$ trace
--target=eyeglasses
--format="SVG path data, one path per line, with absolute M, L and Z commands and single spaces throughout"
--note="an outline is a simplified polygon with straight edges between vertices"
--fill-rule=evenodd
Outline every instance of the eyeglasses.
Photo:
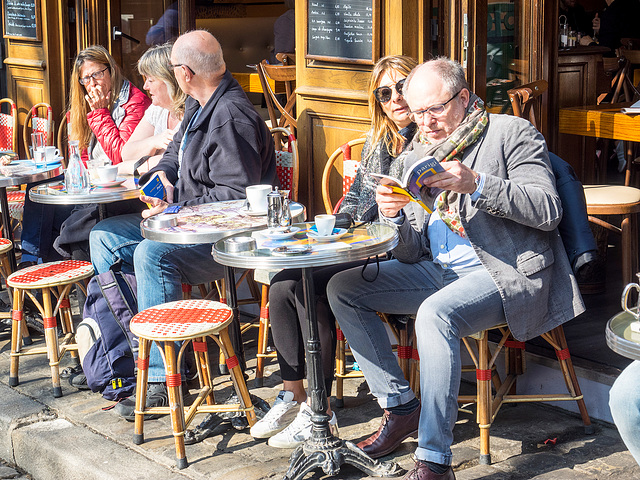
M 382 103 L 386 103 L 391 100 L 393 91 L 391 86 L 382 86 L 374 89 L 374 96 L 378 102 Z M 395 84 L 395 89 L 399 96 L 403 96 L 402 89 L 406 79 L 402 79 Z
M 446 105 L 448 104 L 458 96 L 462 90 L 462 88 L 448 100 L 445 103 L 433 105 L 425 109 L 413 111 L 409 113 L 410 118 L 415 122 L 417 118 L 422 119 L 426 113 L 433 117 L 439 117 L 444 113 Z
M 192 68 L 185 64 L 170 64 L 171 67 L 175 69 L 175 68 L 184 66 L 185 67 L 187 68 L 192 75 L 196 75 Z
M 95 72 L 93 74 L 80 78 L 79 79 L 79 83 L 84 86 L 88 85 L 91 81 L 92 79 L 95 80 L 99 80 L 103 78 L 104 76 L 104 72 L 109 69 L 109 65 L 103 69 L 103 70 Z

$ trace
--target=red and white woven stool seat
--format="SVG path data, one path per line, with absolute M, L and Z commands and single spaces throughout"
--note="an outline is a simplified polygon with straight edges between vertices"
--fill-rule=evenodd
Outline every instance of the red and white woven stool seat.
M 27 289 L 32 289 L 62 285 L 79 281 L 93 276 L 94 270 L 90 262 L 75 260 L 63 260 L 65 261 L 52 262 L 35 265 L 18 271 L 9 276 L 7 280 L 9 286 L 16 288 Z
M 12 249 L 13 247 L 13 243 L 11 240 L 4 238 L 0 238 L 0 254 L 2 254 L 6 253 Z
M 217 333 L 220 329 L 224 328 L 232 321 L 232 310 L 227 306 L 219 302 L 204 300 L 182 300 L 149 308 L 135 315 L 130 322 L 130 330 L 137 336 L 156 341 L 178 341 L 201 337 Z
M 10 217 L 22 222 L 25 200 L 25 190 L 16 190 L 7 192 L 7 197 Z
M 178 468 L 184 468 L 188 465 L 185 451 L 184 432 L 197 413 L 244 412 L 250 426 L 257 422 L 254 410 L 244 378 L 230 340 L 227 327 L 233 319 L 232 310 L 226 305 L 217 301 L 188 299 L 168 303 L 149 308 L 135 315 L 130 322 L 130 331 L 139 337 L 138 364 L 136 392 L 135 423 L 133 441 L 137 445 L 144 442 L 143 424 L 145 414 L 167 414 L 171 416 Z M 240 403 L 235 405 L 216 405 L 214 400 L 206 338 L 211 337 L 218 345 L 225 358 Z M 149 353 L 154 341 L 164 352 L 165 374 L 170 406 L 145 408 L 149 366 Z M 192 344 L 196 362 L 200 391 L 193 403 L 189 407 L 184 406 L 182 394 L 182 378 L 180 372 L 180 366 L 184 351 L 190 341 Z M 184 341 L 176 355 L 176 341 Z
M 86 293 L 83 281 L 92 276 L 94 271 L 90 262 L 70 260 L 35 265 L 15 272 L 7 277 L 7 285 L 14 289 L 13 296 L 11 354 L 9 386 L 18 386 L 19 357 L 25 355 L 46 354 L 50 364 L 54 397 L 62 396 L 59 371 L 60 359 L 69 351 L 75 363 L 79 363 L 78 359 L 69 298 L 69 293 L 72 286 L 77 285 Z M 25 295 L 30 297 L 42 315 L 45 337 L 45 346 L 35 346 L 23 349 L 23 335 L 26 330 L 23 308 Z M 57 331 L 57 316 L 59 316 L 64 337 L 60 341 Z M 41 300 L 31 291 L 40 290 Z

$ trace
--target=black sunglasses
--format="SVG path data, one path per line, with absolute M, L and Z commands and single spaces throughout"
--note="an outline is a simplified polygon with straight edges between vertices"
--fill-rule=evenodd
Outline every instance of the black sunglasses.
M 391 100 L 393 91 L 391 86 L 382 86 L 374 89 L 374 96 L 378 102 L 382 103 L 386 103 Z M 399 96 L 403 96 L 402 90 L 404 83 L 406 79 L 402 79 L 395 84 L 395 89 Z

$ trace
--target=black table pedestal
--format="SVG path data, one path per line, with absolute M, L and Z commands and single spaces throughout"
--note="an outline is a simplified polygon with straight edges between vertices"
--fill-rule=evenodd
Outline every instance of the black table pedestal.
M 372 459 L 351 442 L 346 442 L 334 436 L 331 432 L 329 424 L 329 416 L 325 413 L 327 409 L 327 397 L 324 388 L 324 382 L 321 361 L 321 353 L 315 307 L 315 295 L 312 277 L 312 268 L 302 268 L 302 274 L 304 301 L 309 327 L 309 338 L 307 342 L 307 365 L 309 392 L 313 412 L 312 419 L 313 425 L 311 438 L 293 452 L 290 458 L 290 466 L 283 480 L 299 480 L 311 471 L 321 467 L 326 474 L 333 475 L 338 473 L 342 464 L 349 464 L 354 466 L 370 476 L 383 477 L 393 477 L 398 475 L 401 470 L 395 462 L 382 462 Z
M 232 310 L 233 320 L 229 325 L 228 330 L 234 352 L 239 362 L 241 370 L 244 373 L 246 369 L 246 365 L 240 325 L 239 312 L 236 289 L 234 268 L 229 266 L 225 266 L 225 287 L 227 295 L 226 305 Z M 224 375 L 229 372 L 225 365 L 219 365 L 220 374 Z

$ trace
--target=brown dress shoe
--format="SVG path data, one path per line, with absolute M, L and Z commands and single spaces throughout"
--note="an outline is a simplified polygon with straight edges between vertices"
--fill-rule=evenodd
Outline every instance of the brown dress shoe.
M 368 438 L 357 444 L 357 447 L 364 451 L 369 456 L 374 459 L 387 455 L 396 450 L 403 441 L 410 437 L 417 438 L 420 413 L 421 408 L 419 406 L 415 411 L 407 415 L 396 415 L 385 409 L 381 424 L 377 432 Z
M 401 480 L 455 480 L 455 476 L 453 471 L 451 467 L 443 474 L 437 474 L 429 469 L 428 465 L 421 461 L 417 460 L 413 469 L 408 472 Z

